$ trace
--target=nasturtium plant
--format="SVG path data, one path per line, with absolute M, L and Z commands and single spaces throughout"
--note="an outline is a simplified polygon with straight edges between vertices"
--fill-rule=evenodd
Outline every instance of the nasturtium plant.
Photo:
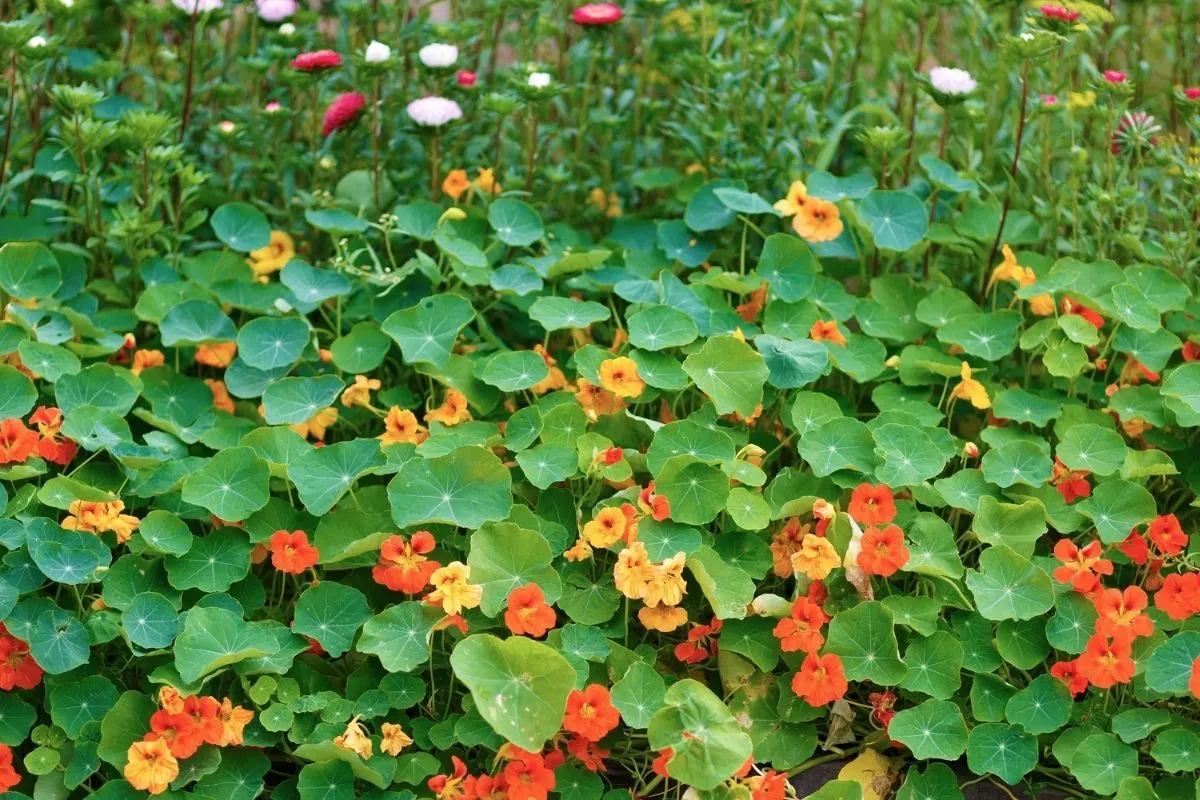
M 959 800 L 983 789 L 1011 796 L 1194 800 L 1200 788 L 1200 265 L 1196 0 L 1139 3 L 603 2 L 296 3 L 292 2 L 17 0 L 0 23 L 0 795 L 22 799 L 379 800 Z

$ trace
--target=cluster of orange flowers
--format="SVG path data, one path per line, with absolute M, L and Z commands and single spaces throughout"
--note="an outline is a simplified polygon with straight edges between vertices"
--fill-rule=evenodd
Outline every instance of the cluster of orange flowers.
M 469 190 L 473 189 L 481 194 L 496 195 L 501 193 L 502 187 L 495 179 L 494 170 L 490 168 L 480 168 L 476 178 L 472 181 L 465 169 L 457 168 L 449 171 L 443 181 L 441 187 L 443 192 L 456 202 Z
M 1104 587 L 1103 578 L 1113 574 L 1113 563 L 1104 557 L 1101 541 L 1094 540 L 1081 547 L 1066 538 L 1055 544 L 1054 555 L 1062 564 L 1053 571 L 1054 578 L 1091 600 L 1098 616 L 1084 652 L 1075 659 L 1054 664 L 1050 672 L 1060 679 L 1074 695 L 1082 694 L 1089 686 L 1104 689 L 1131 681 L 1136 670 L 1131 649 L 1136 639 L 1153 635 L 1154 621 L 1145 612 L 1149 605 L 1149 595 L 1141 586 L 1131 585 L 1121 589 Z M 1200 572 L 1173 573 L 1163 578 L 1159 573 L 1166 559 L 1180 555 L 1189 541 L 1174 514 L 1157 516 L 1148 526 L 1146 537 L 1134 529 L 1119 549 L 1137 565 L 1150 567 L 1145 586 L 1155 588 L 1154 605 L 1171 619 L 1182 621 L 1200 612 Z M 1192 665 L 1189 690 L 1200 699 L 1200 657 Z
M 61 434 L 63 416 L 57 407 L 41 406 L 29 418 L 29 424 L 36 426 L 36 431 L 30 428 L 19 418 L 8 418 L 0 422 L 0 465 L 23 463 L 35 455 L 59 466 L 65 466 L 73 460 L 78 450 L 77 444 Z
M 419 445 L 429 437 L 428 429 L 421 425 L 412 411 L 393 405 L 384 417 L 385 431 L 378 438 L 383 445 L 406 444 Z M 459 390 L 451 388 L 446 391 L 442 405 L 426 411 L 424 416 L 426 425 L 436 422 L 446 427 L 450 427 L 472 420 L 466 396 Z M 346 398 L 344 393 L 343 404 L 350 405 Z M 345 391 L 350 392 L 353 386 Z
M 566 755 L 557 747 L 561 740 L 557 738 L 547 753 L 532 753 L 509 743 L 502 746 L 498 754 L 498 761 L 504 765 L 496 774 L 473 776 L 468 773 L 466 766 L 457 756 L 451 756 L 453 771 L 430 778 L 427 785 L 439 800 L 545 800 L 556 785 L 554 771 L 565 762 L 568 755 L 575 758 L 592 772 L 605 770 L 604 760 L 611 752 L 599 746 L 599 742 L 619 725 L 619 712 L 613 707 L 608 689 L 601 684 L 590 684 L 582 690 L 575 690 L 569 695 L 562 727 L 570 736 L 566 741 Z
M 219 701 L 215 697 L 194 695 L 184 698 L 172 687 L 163 687 L 159 694 L 160 707 L 150 718 L 150 732 L 141 740 L 133 743 L 128 749 L 124 777 L 136 789 L 154 794 L 164 793 L 179 774 L 179 760 L 191 757 L 204 743 L 220 747 L 242 744 L 244 727 L 253 719 L 253 711 L 232 704 L 229 698 Z
M 126 543 L 139 526 L 141 521 L 138 517 L 122 513 L 125 507 L 122 500 L 104 501 L 89 501 L 77 500 L 71 502 L 68 508 L 69 514 L 61 523 L 61 528 L 100 534 L 111 532 L 115 534 L 118 543 Z
M 785 198 L 776 202 L 773 207 L 783 216 L 792 218 L 792 225 L 795 232 L 810 243 L 818 243 L 832 241 L 838 238 L 844 229 L 839 210 L 834 203 L 808 195 L 805 183 L 795 180 L 790 186 Z

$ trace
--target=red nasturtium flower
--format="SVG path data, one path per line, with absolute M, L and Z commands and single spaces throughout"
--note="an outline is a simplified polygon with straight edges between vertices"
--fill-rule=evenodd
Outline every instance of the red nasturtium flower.
M 525 753 L 520 757 L 512 760 L 507 763 L 502 773 L 507 787 L 508 800 L 546 800 L 550 791 L 555 787 L 555 773 L 546 766 L 544 758 L 539 754 Z
M 670 747 L 662 749 L 652 763 L 652 771 L 657 775 L 663 778 L 670 778 L 667 768 L 667 764 L 674 756 L 674 751 Z
M 366 97 L 362 93 L 354 92 L 340 93 L 328 107 L 323 118 L 322 135 L 326 137 L 356 120 L 362 113 L 366 103 Z
M 1068 689 L 1073 697 L 1077 696 L 1085 692 L 1088 686 L 1088 679 L 1080 674 L 1077 661 L 1070 661 L 1058 662 L 1050 667 L 1050 674 L 1061 681 Z
M 1154 595 L 1154 605 L 1172 620 L 1184 620 L 1192 615 L 1200 612 L 1200 573 L 1190 572 L 1188 573 L 1174 573 L 1166 576 L 1162 586 Z
M 513 634 L 530 636 L 536 638 L 543 636 L 556 625 L 556 615 L 554 609 L 546 603 L 542 589 L 535 583 L 530 583 L 512 590 L 508 597 L 508 605 L 504 617 L 505 624 Z
M 33 455 L 39 444 L 39 438 L 37 433 L 27 427 L 21 419 L 15 418 L 9 418 L 0 422 L 0 464 L 23 463 Z
M 1113 575 L 1113 566 L 1110 560 L 1102 558 L 1102 543 L 1098 540 L 1094 540 L 1080 549 L 1071 539 L 1063 538 L 1053 548 L 1054 557 L 1064 563 L 1053 571 L 1053 578 L 1062 583 L 1070 583 L 1076 592 L 1087 594 L 1100 587 L 1100 576 Z
M 1200 699 L 1200 657 L 1197 657 L 1192 664 L 1188 687 L 1190 692 L 1195 698 Z
M 1051 482 L 1067 504 L 1073 503 L 1077 499 L 1086 498 L 1091 495 L 1092 488 L 1087 478 L 1090 473 L 1080 470 L 1071 470 L 1056 457 L 1054 464 Z
M 674 649 L 674 655 L 679 661 L 689 664 L 695 664 L 703 662 L 716 653 L 717 647 L 716 641 L 713 637 L 720 632 L 723 623 L 714 617 L 709 624 L 694 624 L 687 634 L 686 641 L 677 644 Z
M 786 795 L 787 773 L 768 769 L 761 775 L 751 777 L 746 779 L 745 783 L 751 791 L 751 800 L 784 800 Z
M 800 668 L 793 677 L 792 689 L 795 694 L 814 707 L 822 706 L 839 699 L 843 697 L 848 687 L 841 660 L 836 654 L 818 655 L 810 652 L 806 657 Z
M 299 574 L 315 565 L 319 557 L 317 549 L 309 543 L 307 535 L 303 530 L 294 531 L 278 530 L 269 539 L 272 565 L 281 572 L 292 574 Z
M 780 640 L 780 647 L 783 652 L 791 652 L 802 651 L 806 653 L 816 653 L 824 643 L 824 637 L 820 629 L 829 619 L 820 606 L 805 597 L 800 597 L 793 603 L 789 616 L 780 619 L 773 630 L 773 635 Z
M 883 528 L 870 527 L 865 530 L 861 542 L 861 549 L 857 559 L 859 567 L 867 574 L 888 577 L 908 563 L 911 554 L 905 545 L 902 529 L 895 525 L 888 525 Z
M 9 691 L 15 688 L 28 690 L 36 687 L 41 680 L 43 671 L 30 653 L 28 644 L 9 633 L 3 624 L 0 624 L 0 690 Z
M 1131 643 L 1135 638 L 1149 636 L 1154 632 L 1154 623 L 1150 618 L 1142 613 L 1148 606 L 1148 599 L 1144 590 L 1137 586 L 1128 586 L 1123 590 L 1112 588 L 1102 590 L 1093 595 L 1093 603 L 1099 616 L 1095 624 L 1096 634 Z
M 840 330 L 836 321 L 826 321 L 818 320 L 810 327 L 810 339 L 817 342 L 823 342 L 827 341 L 844 347 L 847 343 L 845 336 Z
M 172 755 L 178 759 L 188 758 L 195 754 L 201 745 L 205 744 L 205 733 L 203 728 L 195 724 L 188 713 L 172 713 L 163 708 L 151 715 L 150 722 L 151 736 L 166 743 Z
M 851 517 L 861 525 L 886 525 L 895 519 L 897 512 L 892 491 L 885 484 L 873 485 L 864 482 L 853 490 L 848 510 Z
M 638 505 L 642 513 L 651 515 L 655 521 L 664 521 L 670 516 L 670 505 L 666 497 L 654 494 L 655 485 L 654 481 L 650 481 L 648 485 L 639 492 Z
M 1077 658 L 1076 663 L 1079 674 L 1088 680 L 1089 684 L 1097 688 L 1106 689 L 1120 683 L 1126 683 L 1132 680 L 1135 666 L 1131 656 L 1131 644 L 1127 641 L 1109 640 L 1103 635 L 1095 634 L 1088 641 L 1084 653 Z
M 13 754 L 11 748 L 7 745 L 0 745 L 0 793 L 6 793 L 17 786 L 20 782 L 21 778 L 13 766 Z
M 1184 533 L 1177 517 L 1173 514 L 1157 516 L 1150 524 L 1147 531 L 1150 539 L 1161 553 L 1171 556 L 1178 555 L 1188 543 L 1188 535 Z
M 1130 536 L 1119 545 L 1119 549 L 1135 564 L 1140 566 L 1145 564 L 1150 556 L 1148 544 L 1144 536 L 1137 532 L 1136 528 L 1131 531 Z
M 78 447 L 75 442 L 62 436 L 61 431 L 63 416 L 60 410 L 55 407 L 40 406 L 31 416 L 29 420 L 31 424 L 36 425 L 41 438 L 38 443 L 38 454 L 47 461 L 62 466 L 69 464 L 76 454 Z
M 436 540 L 428 531 L 416 531 L 408 541 L 403 536 L 395 535 L 385 540 L 381 547 L 379 562 L 373 567 L 372 576 L 374 581 L 394 591 L 401 591 L 408 594 L 417 594 L 426 587 L 432 574 L 442 565 L 438 562 L 425 557 L 436 548 Z
M 575 23 L 585 26 L 596 27 L 608 26 L 620 21 L 623 17 L 623 10 L 615 3 L 607 2 L 587 3 L 575 9 L 572 14 L 572 18 Z
M 449 800 L 463 796 L 462 784 L 467 775 L 467 769 L 465 763 L 456 755 L 451 756 L 453 770 L 451 774 L 439 774 L 427 780 L 427 786 L 441 800 Z
M 563 729 L 592 741 L 599 741 L 619 724 L 619 712 L 612 706 L 609 691 L 606 687 L 600 684 L 589 684 L 585 689 L 572 691 L 567 700 L 566 712 L 563 722 Z
M 293 69 L 306 72 L 317 72 L 339 67 L 342 62 L 341 57 L 336 51 L 326 49 L 299 54 L 290 62 Z

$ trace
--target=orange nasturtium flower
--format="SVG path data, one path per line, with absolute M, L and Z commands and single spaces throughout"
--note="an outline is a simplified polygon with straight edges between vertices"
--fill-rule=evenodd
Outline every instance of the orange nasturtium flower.
M 479 168 L 477 176 L 471 184 L 479 193 L 495 195 L 502 193 L 502 188 L 495 178 L 493 168 Z
M 70 515 L 63 520 L 61 525 L 64 529 L 100 533 L 113 532 L 116 536 L 118 543 L 123 543 L 129 540 L 141 521 L 135 516 L 123 514 L 124 504 L 122 500 L 106 501 L 87 501 L 77 500 L 71 502 L 68 508 Z
M 810 652 L 805 658 L 800 668 L 793 677 L 792 684 L 793 692 L 812 706 L 819 707 L 842 698 L 849 687 L 840 658 L 835 654 L 818 655 Z
M 1189 537 L 1183 530 L 1175 514 L 1157 516 L 1150 524 L 1147 530 L 1148 536 L 1161 553 L 1170 556 L 1179 555 L 1188 543 Z
M 810 533 L 812 529 L 811 524 L 802 524 L 798 517 L 789 517 L 784 524 L 773 536 L 769 547 L 773 561 L 773 571 L 776 576 L 782 578 L 791 577 L 795 571 L 792 565 L 792 556 L 800 551 L 804 537 Z
M 776 202 L 773 207 L 784 217 L 789 217 L 798 214 L 808 199 L 806 185 L 800 181 L 795 181 L 790 184 L 786 197 Z
M 1106 689 L 1120 683 L 1126 683 L 1133 679 L 1135 666 L 1132 657 L 1131 643 L 1127 641 L 1110 640 L 1099 634 L 1095 634 L 1088 640 L 1084 653 L 1077 658 L 1077 667 L 1081 675 L 1085 677 L 1091 685 L 1097 688 Z
M 601 386 L 621 398 L 638 398 L 643 392 L 646 385 L 639 375 L 637 365 L 630 357 L 619 357 L 602 361 L 599 368 Z
M 651 573 L 643 598 L 648 606 L 664 605 L 673 606 L 681 603 L 686 590 L 686 582 L 682 575 L 686 560 L 685 554 L 680 552 L 656 565 Z
M 368 378 L 364 375 L 356 375 L 353 383 L 342 392 L 341 399 L 342 405 L 348 408 L 355 407 L 370 407 L 370 392 L 379 390 L 383 384 L 378 379 Z
M 407 747 L 413 743 L 413 739 L 404 731 L 401 725 L 390 723 L 383 723 L 381 727 L 382 739 L 380 748 L 383 753 L 393 756 L 398 756 Z
M 638 619 L 646 629 L 667 633 L 672 632 L 685 623 L 688 617 L 686 610 L 678 606 L 656 605 L 658 606 L 644 606 L 638 610 Z
M 296 254 L 294 241 L 290 235 L 283 231 L 273 230 L 270 235 L 269 242 L 265 247 L 249 252 L 248 262 L 255 277 L 261 279 L 265 279 L 267 275 L 278 271 L 284 267 Z
M 130 370 L 134 375 L 139 375 L 143 371 L 155 367 L 161 366 L 165 364 L 165 356 L 160 350 L 150 349 L 145 350 L 138 350 L 135 352 Z
M 37 686 L 42 681 L 43 671 L 32 655 L 28 644 L 9 633 L 4 625 L 0 622 L 0 690 L 11 692 L 14 688 L 28 690 Z
M 910 554 L 905 544 L 902 530 L 897 525 L 888 525 L 881 529 L 873 526 L 866 529 L 861 540 L 861 549 L 857 557 L 858 566 L 867 574 L 889 577 L 909 562 Z
M 589 418 L 594 420 L 601 416 L 617 413 L 625 408 L 625 402 L 613 392 L 601 386 L 598 386 L 581 377 L 577 382 L 576 400 Z
M 0 464 L 23 463 L 33 455 L 39 444 L 39 437 L 36 432 L 28 428 L 22 420 L 17 418 L 9 418 L 0 423 Z
M 562 727 L 567 731 L 578 735 L 590 741 L 599 741 L 619 724 L 620 719 L 619 712 L 612 705 L 608 689 L 601 684 L 590 684 L 583 690 L 575 690 L 569 695 Z
M 803 574 L 812 580 L 822 580 L 830 574 L 833 569 L 841 565 L 841 560 L 831 542 L 826 538 L 812 534 L 805 534 L 801 542 L 800 548 L 791 555 L 791 563 L 793 572 L 797 574 Z
M 233 705 L 230 699 L 226 696 L 222 701 L 218 717 L 222 726 L 222 734 L 219 740 L 213 744 L 223 747 L 243 744 L 244 727 L 253 720 L 254 714 L 252 710 Z
M 347 725 L 343 733 L 334 738 L 334 744 L 338 747 L 355 753 L 365 760 L 371 758 L 373 751 L 372 741 L 356 715 Z
M 1092 596 L 1093 604 L 1099 616 L 1095 624 L 1095 634 L 1109 637 L 1115 640 L 1132 643 L 1135 638 L 1149 636 L 1154 633 L 1154 624 L 1150 617 L 1142 613 L 1148 608 L 1148 598 L 1145 591 L 1139 587 L 1130 585 L 1124 589 L 1110 588 L 1101 590 Z
M 1080 549 L 1071 539 L 1063 538 L 1053 547 L 1053 554 L 1063 564 L 1053 570 L 1053 578 L 1062 583 L 1070 583 L 1075 591 L 1084 594 L 1090 593 L 1100 586 L 1100 576 L 1113 575 L 1113 563 L 1102 557 L 1102 546 L 1100 540 L 1094 540 Z
M 851 517 L 861 525 L 881 525 L 890 523 L 896 517 L 897 511 L 891 489 L 885 484 L 874 485 L 867 483 L 862 483 L 853 490 L 848 510 Z
M 781 618 L 773 630 L 773 635 L 780 640 L 780 649 L 784 652 L 802 651 L 806 653 L 816 653 L 824 643 L 824 637 L 820 629 L 830 619 L 820 606 L 805 597 L 798 597 L 792 606 L 788 617 Z
M 535 583 L 530 583 L 512 590 L 508 597 L 508 605 L 504 617 L 505 624 L 513 634 L 530 636 L 536 638 L 543 636 L 556 625 L 556 615 L 554 609 L 546 603 L 542 588 Z
M 384 419 L 385 432 L 378 437 L 383 446 L 398 444 L 406 444 L 419 445 L 428 438 L 428 431 L 420 425 L 415 414 L 411 411 L 392 405 Z
M 299 435 L 306 438 L 311 437 L 319 441 L 323 441 L 328 428 L 332 427 L 339 420 L 339 414 L 336 408 L 328 407 L 318 411 L 314 416 L 303 422 L 289 425 L 290 429 Z
M 838 207 L 833 203 L 819 198 L 809 197 L 792 219 L 793 230 L 811 244 L 832 241 L 838 238 L 844 230 Z
M 7 745 L 0 745 L 0 794 L 8 792 L 19 784 L 21 779 L 20 775 L 13 766 L 13 756 L 11 748 Z
M 424 414 L 426 423 L 438 422 L 445 426 L 453 426 L 472 419 L 466 397 L 461 391 L 453 388 L 448 388 L 443 403 L 440 407 L 429 410 Z
M 471 182 L 465 169 L 452 169 L 447 174 L 442 184 L 442 191 L 447 195 L 457 202 L 462 195 L 471 187 Z
M 951 391 L 951 397 L 969 401 L 975 408 L 983 410 L 991 407 L 991 402 L 985 387 L 976 379 L 972 377 L 972 370 L 968 362 L 962 361 L 960 371 L 961 381 Z
M 1193 661 L 1188 686 L 1190 692 L 1195 698 L 1200 699 L 1200 655 Z
M 202 344 L 197 347 L 194 356 L 195 363 L 216 368 L 226 368 L 233 362 L 237 349 L 236 341 L 228 341 L 209 344 Z
M 619 553 L 613 571 L 615 587 L 626 597 L 639 600 L 644 599 L 654 576 L 655 566 L 650 560 L 644 545 L 639 541 L 634 541 Z
M 280 571 L 290 574 L 299 574 L 314 566 L 319 558 L 318 550 L 310 544 L 306 532 L 302 530 L 291 532 L 284 530 L 277 530 L 269 539 L 272 565 Z
M 608 507 L 601 510 L 596 514 L 595 518 L 584 525 L 582 535 L 591 547 L 601 549 L 610 547 L 625 536 L 627 524 L 627 516 L 623 509 L 618 507 Z
M 446 615 L 460 615 L 463 610 L 478 607 L 482 597 L 482 586 L 469 584 L 470 567 L 456 560 L 434 571 L 430 577 L 430 583 L 436 590 L 427 596 L 426 601 L 441 605 Z
M 453 800 L 464 796 L 462 785 L 468 774 L 465 763 L 456 755 L 451 755 L 453 771 L 450 775 L 442 774 L 436 775 L 427 781 L 428 788 L 435 793 L 438 800 Z
M 213 396 L 213 407 L 231 414 L 235 412 L 236 408 L 226 385 L 223 381 L 216 379 L 205 379 L 204 381 L 209 387 Z
M 818 320 L 810 327 L 810 339 L 817 342 L 824 342 L 828 341 L 840 346 L 844 346 L 848 343 L 845 336 L 840 330 L 836 321 L 828 321 Z
M 374 581 L 394 591 L 401 591 L 408 594 L 417 594 L 424 589 L 433 573 L 442 566 L 425 556 L 436 548 L 436 540 L 428 531 L 416 531 L 408 541 L 401 535 L 392 535 L 382 543 L 379 562 L 373 567 L 372 576 Z
M 79 448 L 75 442 L 61 435 L 63 416 L 60 410 L 55 407 L 40 406 L 30 417 L 29 422 L 37 426 L 40 437 L 38 444 L 38 454 L 46 460 L 61 466 L 69 464 Z
M 130 745 L 127 754 L 127 763 L 123 771 L 124 777 L 133 788 L 153 794 L 162 794 L 179 775 L 178 761 L 171 753 L 166 742 L 160 739 L 137 741 Z

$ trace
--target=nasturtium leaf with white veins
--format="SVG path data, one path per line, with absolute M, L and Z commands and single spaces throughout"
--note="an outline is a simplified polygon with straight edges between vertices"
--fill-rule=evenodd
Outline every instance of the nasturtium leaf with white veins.
M 968 734 L 961 710 L 953 703 L 944 700 L 932 699 L 898 712 L 889 724 L 889 735 L 907 746 L 916 758 L 923 760 L 932 759 L 957 760 L 967 747 Z
M 683 368 L 700 390 L 713 401 L 719 414 L 739 413 L 744 417 L 752 417 L 763 398 L 763 388 L 770 373 L 761 355 L 743 341 L 731 336 L 715 336 L 708 339 L 702 347 L 684 360 Z
M 976 601 L 976 607 L 980 614 L 989 620 L 1030 619 L 1042 615 L 1053 606 L 1054 596 L 1050 578 L 1044 571 L 1005 546 L 990 546 L 980 554 L 978 569 L 967 571 L 966 582 Z
M 524 637 L 511 637 L 502 640 L 489 634 L 474 634 L 458 643 L 451 654 L 450 660 L 455 676 L 467 686 L 479 712 L 497 733 L 518 746 L 530 751 L 539 751 L 547 740 L 559 731 L 565 711 L 567 696 L 574 687 L 575 671 L 563 656 L 547 645 Z

